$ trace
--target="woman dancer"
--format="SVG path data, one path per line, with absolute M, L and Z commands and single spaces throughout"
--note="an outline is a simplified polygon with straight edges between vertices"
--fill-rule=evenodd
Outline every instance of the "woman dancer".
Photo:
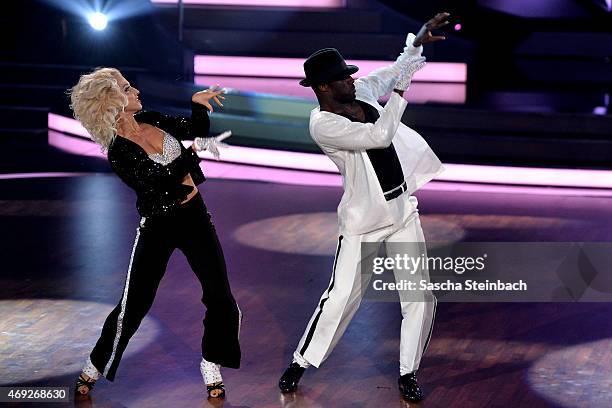
M 115 68 L 100 68 L 81 77 L 79 81 L 69 92 L 74 115 L 88 131 L 92 139 L 108 152 L 108 159 L 112 168 L 122 180 L 137 193 L 137 209 L 141 217 L 130 259 L 123 294 L 119 303 L 106 319 L 101 334 L 76 383 L 77 392 L 83 395 L 88 394 L 100 376 L 113 381 L 124 350 L 150 308 L 172 252 L 177 248 L 183 252 L 202 286 L 202 301 L 206 307 L 202 345 L 202 360 L 200 366 L 209 397 L 221 398 L 226 396 L 219 366 L 238 368 L 241 356 L 239 340 L 241 313 L 230 290 L 223 253 L 209 214 L 196 186 L 205 180 L 196 151 L 207 149 L 218 157 L 217 144 L 230 133 L 214 138 L 207 138 L 210 124 L 207 109 L 212 112 L 211 100 L 221 106 L 222 90 L 214 88 L 195 93 L 191 101 L 192 114 L 190 118 L 168 116 L 157 112 L 143 112 L 138 92 Z M 193 137 L 194 142 L 191 148 L 185 148 L 179 140 Z

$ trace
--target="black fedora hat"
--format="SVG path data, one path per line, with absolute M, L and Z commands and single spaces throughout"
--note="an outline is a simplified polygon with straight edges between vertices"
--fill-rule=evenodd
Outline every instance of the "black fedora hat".
M 317 51 L 310 56 L 304 63 L 304 70 L 306 78 L 302 79 L 299 83 L 304 87 L 308 87 L 319 84 L 327 83 L 346 78 L 358 71 L 358 67 L 354 65 L 347 65 L 344 59 L 337 49 L 333 48 L 326 48 Z

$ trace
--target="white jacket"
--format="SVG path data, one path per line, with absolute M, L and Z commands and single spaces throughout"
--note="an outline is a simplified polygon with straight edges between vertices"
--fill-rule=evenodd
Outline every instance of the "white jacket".
M 399 61 L 389 66 L 377 70 L 355 81 L 356 98 L 377 108 L 381 117 L 374 124 L 354 122 L 342 116 L 316 108 L 311 111 L 309 129 L 312 138 L 327 156 L 335 163 L 343 177 L 344 193 L 338 208 L 339 228 L 341 234 L 346 235 L 364 234 L 391 225 L 393 221 L 388 205 L 373 167 L 366 152 L 367 149 L 384 148 L 393 143 L 400 162 L 408 189 L 405 194 L 411 194 L 444 170 L 442 164 L 423 138 L 414 130 L 401 123 L 401 117 L 408 102 L 392 90 L 399 72 Z M 420 55 L 423 48 L 407 47 L 404 54 Z M 393 92 L 384 109 L 378 102 L 379 98 Z

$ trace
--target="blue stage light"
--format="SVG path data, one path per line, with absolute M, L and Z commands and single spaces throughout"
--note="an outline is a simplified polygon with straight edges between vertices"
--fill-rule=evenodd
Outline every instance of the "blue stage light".
M 89 25 L 90 24 L 92 28 L 99 31 L 103 30 L 107 27 L 108 21 L 108 19 L 106 15 L 100 12 L 96 12 L 91 14 L 88 16 Z

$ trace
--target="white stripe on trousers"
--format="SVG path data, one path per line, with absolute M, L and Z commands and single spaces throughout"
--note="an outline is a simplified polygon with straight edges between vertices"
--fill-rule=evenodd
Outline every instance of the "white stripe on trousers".
M 115 338 L 113 343 L 113 347 L 111 355 L 104 369 L 103 375 L 106 377 L 114 360 L 120 338 L 121 337 L 123 320 L 126 310 L 127 298 L 130 280 L 130 276 L 135 252 L 139 240 L 140 232 L 140 228 L 143 227 L 147 217 L 142 217 L 139 226 L 136 231 L 136 235 L 131 254 L 125 285 L 121 302 L 121 310 L 118 316 L 117 323 L 117 329 Z

